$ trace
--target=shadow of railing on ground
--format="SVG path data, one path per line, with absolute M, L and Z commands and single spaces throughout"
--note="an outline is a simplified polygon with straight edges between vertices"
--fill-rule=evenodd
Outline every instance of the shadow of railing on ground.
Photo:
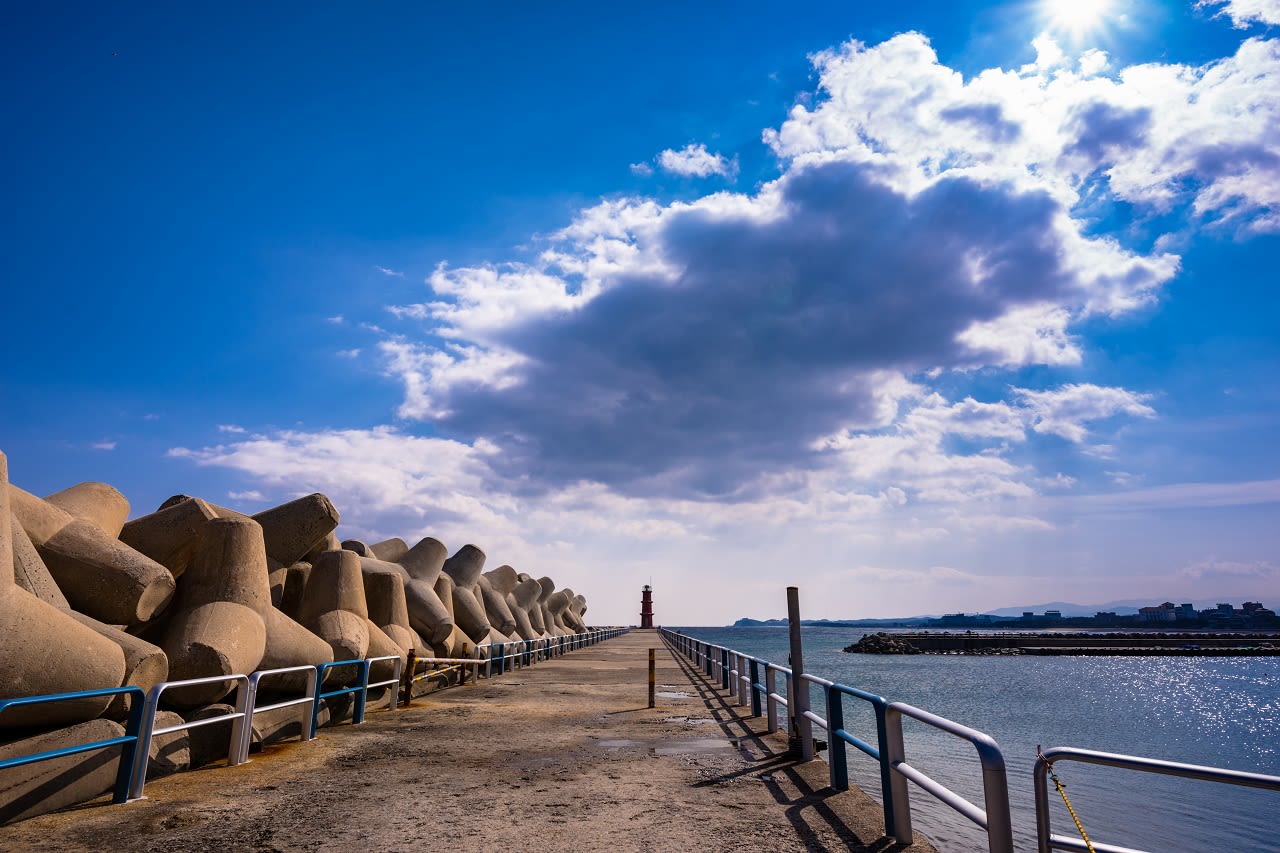
M 843 842 L 841 849 L 855 853 L 890 853 L 908 848 L 886 836 L 864 841 L 829 802 L 842 794 L 829 786 L 815 788 L 799 768 L 800 763 L 789 749 L 783 733 L 770 734 L 766 718 L 750 717 L 750 706 L 738 706 L 736 697 L 724 695 L 719 683 L 679 654 L 673 652 L 672 656 L 727 739 L 736 742 L 740 753 L 748 763 L 747 767 L 693 783 L 695 787 L 710 787 L 751 775 L 758 778 L 778 804 L 785 807 L 785 815 L 800 839 L 810 851 L 829 851 L 816 828 L 823 825 Z M 824 779 L 827 772 L 823 769 L 819 772 Z

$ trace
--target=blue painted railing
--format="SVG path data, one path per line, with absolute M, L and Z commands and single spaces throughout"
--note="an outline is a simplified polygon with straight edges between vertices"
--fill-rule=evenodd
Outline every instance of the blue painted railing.
M 124 736 L 91 742 L 0 760 L 0 769 L 27 765 L 66 756 L 104 749 L 118 745 L 122 747 L 117 776 L 113 789 L 113 803 L 124 803 L 128 801 L 130 778 L 139 752 L 138 748 L 142 726 L 145 692 L 138 686 L 122 687 L 0 700 L 0 714 L 10 708 L 108 696 L 127 695 L 131 697 Z
M 143 797 L 151 737 L 208 724 L 235 722 L 228 751 L 228 766 L 248 761 L 253 713 L 296 705 L 307 705 L 301 728 L 302 741 L 316 737 L 319 713 L 325 699 L 351 694 L 356 696 L 351 723 L 364 722 L 369 689 L 391 686 L 389 708 L 397 708 L 396 687 L 410 685 L 413 673 L 404 671 L 399 656 L 385 656 L 263 671 L 249 675 L 238 674 L 156 684 L 147 692 L 136 686 L 4 699 L 0 701 L 0 715 L 10 708 L 119 695 L 130 695 L 129 714 L 123 736 L 4 759 L 0 759 L 0 770 L 117 746 L 123 748 L 111 802 L 119 804 Z M 233 713 L 161 729 L 154 729 L 160 696 L 167 688 L 222 681 L 240 681 L 236 707 Z M 477 669 L 484 665 L 487 677 L 492 677 L 494 660 L 498 661 L 498 674 L 506 672 L 506 660 L 514 661 L 516 666 L 526 666 L 627 633 L 627 628 L 595 629 L 576 635 L 479 647 L 476 653 L 489 656 L 456 660 Z M 305 673 L 306 688 L 304 696 L 255 709 L 258 684 L 263 677 L 286 673 Z M 358 683 L 328 691 L 319 688 L 329 670 L 344 666 L 357 666 Z M 371 665 L 381 661 L 394 661 L 394 678 L 370 684 Z M 419 658 L 419 663 L 443 659 Z
M 899 843 L 910 844 L 913 839 L 907 781 L 911 781 L 988 832 L 989 853 L 1012 853 L 1013 848 L 1005 764 L 997 743 L 986 735 L 902 703 L 893 703 L 880 696 L 802 672 L 797 678 L 791 669 L 721 646 L 711 644 L 669 629 L 662 629 L 663 638 L 673 647 L 720 684 L 741 707 L 750 703 L 752 716 L 762 716 L 761 698 L 767 703 L 768 731 L 779 731 L 778 707 L 796 708 L 796 682 L 821 688 L 826 717 L 810 710 L 797 720 L 792 714 L 786 729 L 792 738 L 812 738 L 810 723 L 828 731 L 828 781 L 834 790 L 849 789 L 847 746 L 853 746 L 878 762 L 886 834 Z M 966 800 L 906 763 L 901 717 L 908 716 L 972 742 L 977 749 L 982 771 L 985 810 Z M 844 718 L 845 696 L 868 703 L 876 718 L 877 744 L 869 744 L 846 730 Z M 785 696 L 776 690 L 776 674 L 783 674 L 786 684 Z M 814 754 L 811 739 L 803 754 Z M 767 676 L 762 684 L 758 676 L 762 668 Z
M 767 701 L 768 732 L 779 731 L 778 707 L 794 708 L 795 681 L 817 686 L 823 691 L 826 718 L 807 710 L 805 719 L 829 732 L 828 762 L 831 788 L 848 790 L 847 745 L 852 745 L 878 763 L 886 834 L 902 844 L 912 842 L 908 780 L 986 831 L 990 853 L 1009 853 L 1013 850 L 1011 817 L 1004 757 L 996 741 L 984 733 L 909 705 L 805 673 L 796 678 L 791 669 L 663 628 L 664 639 L 744 706 L 750 698 L 752 717 L 762 716 L 761 697 Z M 1096 842 L 1086 843 L 1050 832 L 1046 776 L 1055 760 L 1078 761 L 1138 771 L 1280 791 L 1280 777 L 1066 747 L 1054 747 L 1037 756 L 1034 774 L 1038 853 L 1062 850 L 1107 853 L 1142 853 L 1131 849 Z M 901 718 L 908 717 L 969 742 L 975 748 L 982 770 L 984 808 L 973 804 L 920 771 L 906 760 Z M 877 743 L 869 744 L 844 729 L 844 697 L 855 698 L 869 704 L 875 716 Z M 787 727 L 789 735 L 804 737 L 802 721 L 791 719 Z M 776 690 L 776 677 L 780 672 L 786 680 L 785 696 Z M 762 684 L 758 675 L 762 667 L 766 675 Z

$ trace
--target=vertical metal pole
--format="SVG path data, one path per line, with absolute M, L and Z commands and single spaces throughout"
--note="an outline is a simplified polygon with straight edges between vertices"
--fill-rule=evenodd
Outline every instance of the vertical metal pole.
M 896 764 L 905 762 L 905 750 L 902 731 L 902 714 L 897 709 L 890 707 L 885 709 L 886 741 L 887 750 L 882 753 L 890 772 L 890 788 L 893 805 L 893 826 L 886 829 L 899 843 L 908 844 L 912 843 L 912 829 L 907 782 L 906 778 L 894 769 Z M 886 794 L 886 802 L 890 800 L 890 795 Z
M 253 691 L 249 689 L 247 683 L 241 682 L 237 689 L 237 697 L 233 712 L 236 716 L 232 726 L 230 745 L 228 753 L 228 766 L 233 766 L 248 761 L 249 742 L 252 738 L 252 731 L 248 724 L 250 709 L 249 702 L 254 701 Z
M 986 808 L 989 851 L 993 853 L 1014 853 L 1006 771 L 1002 757 L 999 762 L 983 760 L 984 803 Z
M 129 713 L 124 735 L 133 739 L 123 745 L 113 791 L 113 804 L 123 804 L 134 796 L 132 792 L 133 779 L 139 761 L 144 758 L 149 758 L 150 729 L 154 728 L 154 709 L 144 696 L 130 693 L 129 698 Z M 145 752 L 140 749 L 146 712 L 152 712 L 152 720 L 147 733 L 148 746 Z M 0 465 L 4 458 L 0 455 Z M 141 796 L 141 786 L 137 795 Z
M 752 717 L 761 717 L 761 704 L 760 695 L 757 686 L 759 683 L 759 665 L 757 659 L 751 658 L 749 664 L 749 674 L 751 697 Z
M 323 681 L 332 664 L 322 663 L 316 666 L 317 678 L 310 718 L 307 728 L 309 733 L 306 740 L 315 739 L 318 725 L 318 717 L 323 698 Z
M 368 685 L 371 668 L 370 661 L 366 658 L 360 662 L 358 668 L 361 684 L 360 688 L 355 694 L 356 698 L 353 713 L 353 724 L 357 725 L 363 723 L 365 715 Z
M 773 696 L 776 692 L 776 671 L 766 664 L 765 687 L 767 696 L 766 702 L 768 721 L 768 732 L 773 733 L 778 731 L 778 711 L 777 701 Z
M 1037 853 L 1051 853 L 1052 849 L 1049 839 L 1051 834 L 1048 804 L 1046 771 L 1050 766 L 1049 762 L 1042 757 L 1037 759 L 1034 770 L 1034 792 L 1036 815 L 1037 841 Z
M 798 593 L 798 587 L 787 587 L 788 616 L 790 640 L 793 699 L 789 709 L 792 718 L 790 729 L 791 748 L 804 762 L 814 759 L 814 747 L 812 735 L 812 722 L 804 715 L 810 708 L 808 683 L 801 679 L 804 669 Z
M 731 685 L 731 668 L 729 662 L 730 657 L 728 649 L 721 649 L 721 677 L 722 689 L 729 690 Z
M 847 766 L 847 744 L 841 736 L 844 732 L 843 707 L 843 695 L 830 687 L 824 687 L 826 698 L 826 709 L 828 724 L 828 756 L 830 785 L 834 790 L 845 791 L 849 789 Z
M 655 649 L 651 647 L 648 651 L 648 708 L 654 708 L 656 703 L 656 666 Z
M 886 718 L 887 703 L 880 701 L 873 703 L 876 720 L 879 760 L 885 831 L 886 835 L 893 835 L 895 821 L 894 812 L 894 801 L 893 772 L 890 767 L 889 758 L 890 751 Z M 905 802 L 903 808 L 909 808 Z

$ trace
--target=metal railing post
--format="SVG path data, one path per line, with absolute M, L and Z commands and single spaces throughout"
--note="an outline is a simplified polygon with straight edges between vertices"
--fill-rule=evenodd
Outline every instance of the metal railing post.
M 1033 771 L 1034 787 L 1034 796 L 1037 837 L 1037 853 L 1052 853 L 1050 817 L 1048 807 L 1047 782 L 1047 772 L 1051 763 L 1041 754 L 1036 760 Z
M 365 659 L 360 662 L 359 666 L 361 689 L 355 694 L 356 698 L 353 713 L 353 724 L 361 724 L 364 720 L 369 677 L 371 668 L 369 659 Z
M 840 735 L 844 729 L 843 698 L 842 693 L 824 685 L 828 731 L 828 758 L 830 786 L 837 791 L 849 790 L 846 743 Z
M 759 664 L 757 659 L 751 658 L 749 662 L 749 674 L 752 716 L 757 718 L 761 716 L 761 704 L 760 697 L 757 685 L 759 684 Z
M 768 732 L 773 733 L 778 732 L 778 715 L 777 702 L 774 696 L 776 692 L 776 671 L 766 664 L 765 682 L 767 695 L 766 700 L 768 723 Z
M 893 803 L 893 826 L 885 828 L 899 843 L 908 844 L 912 843 L 912 830 L 907 779 L 898 772 L 890 772 L 889 793 L 884 794 L 887 801 L 891 796 Z M 905 762 L 905 752 L 902 729 L 902 712 L 890 707 L 885 709 L 886 740 L 882 754 L 891 771 L 896 765 Z
M 987 828 L 990 853 L 1014 853 L 1012 834 L 1011 816 L 1005 763 L 1002 755 L 997 752 L 992 756 L 982 755 L 982 770 L 984 793 L 984 802 L 987 818 Z
M 731 677 L 729 661 L 730 657 L 730 651 L 726 648 L 721 648 L 721 677 L 722 689 L 728 690 L 730 687 L 730 681 Z
M 883 802 L 884 822 L 886 835 L 892 835 L 895 831 L 895 792 L 894 777 L 889 758 L 890 753 L 887 720 L 887 708 L 881 701 L 872 705 L 875 711 L 881 788 Z M 908 804 L 904 801 L 903 808 L 909 808 Z M 901 781 L 905 790 L 905 780 Z

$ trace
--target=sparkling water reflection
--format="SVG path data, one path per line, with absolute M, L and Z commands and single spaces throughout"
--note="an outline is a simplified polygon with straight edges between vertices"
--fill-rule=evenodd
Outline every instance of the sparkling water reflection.
M 989 734 L 998 741 L 1006 758 L 1017 850 L 1035 850 L 1032 770 L 1036 746 L 1070 746 L 1280 775 L 1280 658 L 1178 657 L 880 656 L 846 654 L 840 650 L 863 634 L 859 629 L 805 628 L 805 668 L 826 678 L 917 706 Z M 1062 762 L 1056 767 L 1091 839 L 1153 851 L 1280 851 L 1280 793 Z M 908 761 L 976 804 L 983 803 L 978 761 L 970 744 L 908 719 L 903 723 Z M 911 802 L 916 827 L 945 851 L 986 850 L 983 832 L 912 785 Z M 787 631 L 776 628 L 689 628 L 692 636 L 778 662 L 787 662 Z M 848 731 L 874 744 L 874 720 L 867 704 L 849 698 L 845 712 Z M 850 749 L 850 778 L 878 798 L 878 771 L 873 761 Z M 1056 794 L 1050 812 L 1055 833 L 1075 832 L 1069 817 Z

